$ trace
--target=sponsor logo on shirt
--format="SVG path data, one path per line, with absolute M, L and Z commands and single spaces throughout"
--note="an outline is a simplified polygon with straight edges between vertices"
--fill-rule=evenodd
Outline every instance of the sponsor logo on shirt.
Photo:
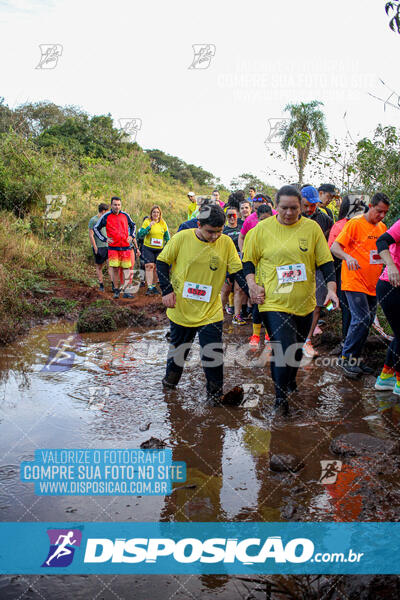
M 305 239 L 299 239 L 299 246 L 300 250 L 304 252 L 308 251 L 308 241 Z

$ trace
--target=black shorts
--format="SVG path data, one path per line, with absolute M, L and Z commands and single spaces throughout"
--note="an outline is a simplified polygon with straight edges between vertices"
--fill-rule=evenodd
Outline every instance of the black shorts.
M 95 252 L 93 248 L 92 249 L 96 264 L 101 265 L 105 263 L 108 259 L 108 247 L 98 247 L 97 251 L 98 249 L 97 255 Z
M 153 263 L 155 264 L 158 256 L 162 250 L 162 249 L 153 248 L 143 245 L 143 247 L 141 257 L 143 260 L 144 264 L 148 264 Z

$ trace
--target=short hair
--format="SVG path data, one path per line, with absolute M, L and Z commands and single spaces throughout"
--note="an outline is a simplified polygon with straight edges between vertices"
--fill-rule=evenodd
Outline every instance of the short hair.
M 371 204 L 372 206 L 376 206 L 381 202 L 388 206 L 390 205 L 390 201 L 387 195 L 383 193 L 379 192 L 372 197 Z
M 208 202 L 205 206 L 204 203 L 199 210 L 198 220 L 201 226 L 208 225 L 215 227 L 223 227 L 226 220 L 226 216 L 222 208 L 217 204 L 208 204 Z
M 244 204 L 248 204 L 251 209 L 251 202 L 248 200 L 244 200 L 240 202 L 240 207 Z
M 109 205 L 105 203 L 100 203 L 98 206 L 98 211 L 99 213 L 104 211 L 108 211 L 109 209 Z
M 214 189 L 212 193 L 213 193 L 213 194 L 217 192 L 218 194 L 219 192 L 219 190 L 218 189 Z
M 232 204 L 228 204 L 226 208 L 226 209 L 225 213 L 227 214 L 229 210 L 233 210 L 236 211 L 237 214 L 238 210 L 237 206 Z
M 272 215 L 272 210 L 270 205 L 268 204 L 263 204 L 257 208 L 257 217 L 260 218 L 260 215 L 266 213 L 270 215 Z
M 296 197 L 299 201 L 300 206 L 301 204 L 302 197 L 300 192 L 297 188 L 292 185 L 283 185 L 278 191 L 276 197 L 276 205 L 279 205 L 280 199 L 283 196 L 287 196 Z
M 120 197 L 114 196 L 111 198 L 111 203 L 115 200 L 120 201 L 122 202 Z
M 252 185 L 249 189 L 249 191 L 252 190 L 255 192 L 256 191 L 255 187 L 252 187 Z

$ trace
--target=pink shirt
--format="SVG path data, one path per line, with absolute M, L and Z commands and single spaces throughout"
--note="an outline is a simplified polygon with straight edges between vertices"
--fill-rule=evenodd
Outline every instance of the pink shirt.
M 397 268 L 400 270 L 400 219 L 390 227 L 387 231 L 395 241 L 397 243 L 389 245 L 389 250 L 392 258 Z M 385 269 L 380 277 L 381 280 L 385 281 L 389 281 L 387 273 L 387 268 L 385 265 Z
M 328 242 L 329 248 L 330 248 L 333 243 L 336 239 L 348 221 L 348 220 L 349 219 L 345 218 L 335 222 L 330 231 Z
M 240 233 L 244 236 L 253 228 L 258 224 L 258 219 L 257 214 L 258 213 L 254 212 L 248 216 L 245 220 L 241 229 Z M 272 208 L 272 214 L 274 215 L 278 214 L 276 210 Z

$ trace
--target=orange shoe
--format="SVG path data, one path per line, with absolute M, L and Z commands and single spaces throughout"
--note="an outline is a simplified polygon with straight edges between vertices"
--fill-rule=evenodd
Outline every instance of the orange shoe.
M 306 342 L 303 347 L 303 353 L 305 357 L 309 358 L 313 358 L 319 355 L 318 351 L 313 348 L 311 341 L 306 341 Z
M 260 342 L 260 336 L 256 335 L 252 335 L 249 340 L 249 346 L 254 347 L 258 347 L 258 346 Z

